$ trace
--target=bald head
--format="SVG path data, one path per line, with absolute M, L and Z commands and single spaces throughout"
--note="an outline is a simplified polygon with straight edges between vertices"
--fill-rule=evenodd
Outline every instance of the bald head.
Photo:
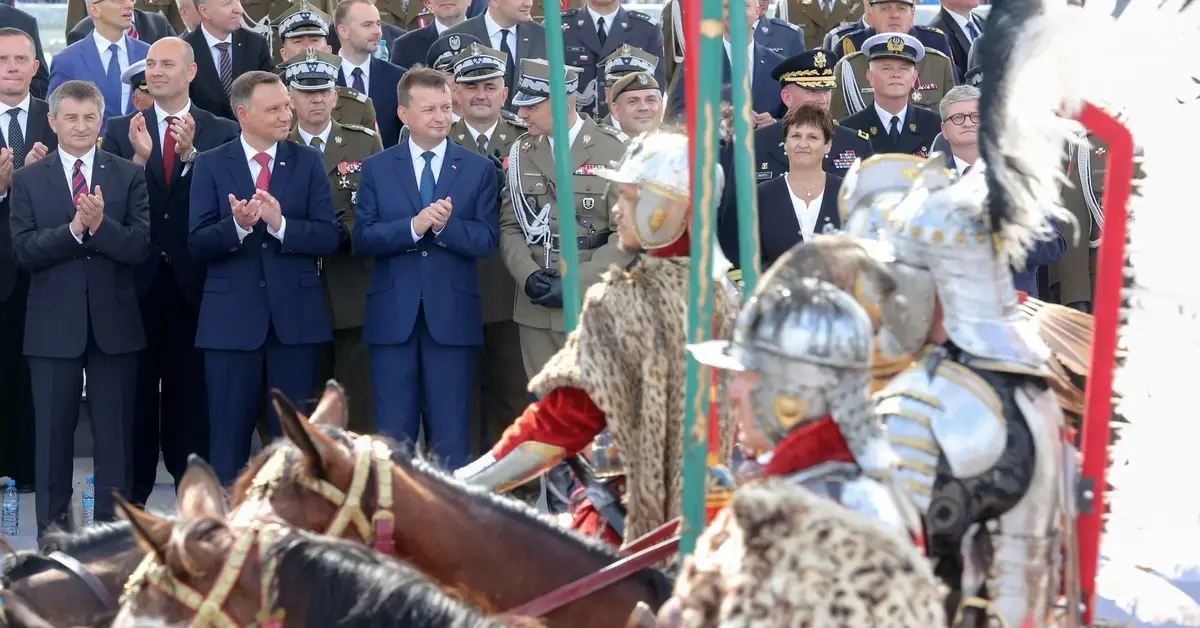
M 177 111 L 187 104 L 189 86 L 196 73 L 196 67 L 193 50 L 187 42 L 177 37 L 167 37 L 157 40 L 148 50 L 146 56 L 146 78 L 148 90 L 158 105 L 169 112 Z

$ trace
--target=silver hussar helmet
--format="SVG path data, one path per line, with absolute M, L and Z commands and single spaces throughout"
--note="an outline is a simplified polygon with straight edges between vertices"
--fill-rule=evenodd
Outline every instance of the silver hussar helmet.
M 691 208 L 688 202 L 692 196 L 689 187 L 689 138 L 684 134 L 660 132 L 645 135 L 633 141 L 617 167 L 598 169 L 597 174 L 613 182 L 634 184 L 640 187 L 640 198 L 631 211 L 636 238 L 644 250 L 661 249 L 677 241 L 687 228 Z M 717 180 L 722 180 L 719 164 Z M 717 195 L 719 200 L 720 188 L 718 184 Z
M 873 329 L 868 315 L 852 296 L 830 283 L 811 278 L 803 278 L 793 282 L 779 282 L 761 285 L 744 307 L 737 320 L 731 341 L 713 341 L 688 347 L 699 362 L 719 368 L 757 373 L 759 378 L 751 394 L 757 424 L 765 438 L 776 444 L 797 427 L 835 411 L 849 388 L 865 397 L 872 352 Z
M 885 227 L 890 210 L 905 196 L 926 160 L 913 155 L 899 154 L 880 154 L 855 163 L 846 174 L 838 200 L 843 232 L 853 237 L 869 239 L 879 239 L 879 232 Z
M 933 289 L 942 310 L 942 324 L 949 338 L 966 353 L 983 360 L 978 366 L 992 370 L 1043 374 L 1049 357 L 1049 349 L 1018 310 L 1018 299 L 1007 258 L 998 251 L 998 239 L 992 231 L 983 207 L 987 187 L 980 168 L 953 184 L 942 168 L 926 168 L 914 183 L 910 192 L 892 212 L 885 235 L 899 266 L 925 270 L 932 276 Z M 914 298 L 933 300 L 932 295 L 905 295 L 910 307 Z M 898 276 L 899 292 L 905 291 L 904 281 Z M 897 328 L 887 323 L 888 314 L 885 310 L 885 324 L 895 333 Z M 897 338 L 902 342 L 917 342 L 912 338 Z

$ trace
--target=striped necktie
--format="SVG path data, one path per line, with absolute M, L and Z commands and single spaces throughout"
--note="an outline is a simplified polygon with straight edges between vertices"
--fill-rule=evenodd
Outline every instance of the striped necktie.
M 73 201 L 77 206 L 81 197 L 87 194 L 87 183 L 82 170 L 84 163 L 81 159 L 77 159 L 74 164 L 72 178 L 72 197 Z

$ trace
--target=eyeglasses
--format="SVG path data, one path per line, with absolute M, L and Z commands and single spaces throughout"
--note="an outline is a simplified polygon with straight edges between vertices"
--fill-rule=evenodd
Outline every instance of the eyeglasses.
M 962 126 L 969 117 L 972 123 L 979 124 L 980 120 L 980 115 L 977 111 L 972 113 L 966 114 L 961 113 L 952 115 L 944 120 L 956 125 Z

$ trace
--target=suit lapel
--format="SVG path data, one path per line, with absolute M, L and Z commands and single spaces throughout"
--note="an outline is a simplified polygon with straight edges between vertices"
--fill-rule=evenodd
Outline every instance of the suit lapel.
M 450 190 L 452 189 L 459 172 L 459 161 L 462 155 L 460 151 L 464 150 L 453 142 L 447 142 L 446 150 L 444 156 L 440 172 L 437 179 L 437 185 L 435 189 L 434 200 L 441 199 L 447 197 Z
M 165 186 L 162 147 L 159 137 L 157 114 L 155 107 L 151 107 L 143 112 L 146 123 L 146 127 L 152 141 L 152 153 L 146 164 L 148 184 L 161 188 Z M 170 129 L 164 129 L 168 134 Z
M 93 167 L 88 192 L 94 194 L 97 187 L 101 188 L 101 193 L 108 188 L 109 162 L 114 158 L 106 152 L 98 149 L 94 152 Z
M 246 38 L 242 30 L 240 29 L 232 34 L 231 58 L 232 77 L 236 78 L 247 71 L 246 63 L 246 59 L 248 52 L 245 48 Z
M 66 208 L 66 218 L 71 221 L 74 217 L 75 207 L 71 195 L 70 182 L 64 174 L 63 167 L 59 154 L 56 149 L 42 161 L 47 183 L 63 208 Z
M 628 17 L 623 7 L 619 6 L 618 11 L 613 15 L 611 24 L 607 24 L 608 36 L 600 54 L 598 60 L 602 60 L 614 52 L 620 46 L 622 42 L 628 41 L 627 34 L 630 25 Z
M 534 163 L 536 170 L 541 172 L 546 181 L 552 183 L 556 183 L 556 173 L 554 157 L 550 144 L 546 136 L 539 136 L 536 140 L 536 150 L 531 152 L 531 159 Z
M 969 52 L 971 47 L 969 39 L 954 17 L 943 7 L 940 11 L 944 22 L 950 31 L 953 38 L 961 48 L 965 54 Z M 965 72 L 967 68 L 961 68 Z
M 226 146 L 227 156 L 232 162 L 229 171 L 234 180 L 235 196 L 238 200 L 247 200 L 253 195 L 255 188 L 254 181 L 251 175 L 248 162 L 239 136 L 238 140 L 230 143 Z
M 582 19 L 578 30 L 581 35 L 581 42 L 591 50 L 596 56 L 597 61 L 605 58 L 602 52 L 605 46 L 600 42 L 596 25 L 587 9 L 584 8 L 579 11 L 579 15 Z M 612 26 L 609 19 L 605 19 L 607 29 L 609 33 L 609 37 L 611 40 Z
M 212 51 L 208 45 L 208 41 L 205 37 L 202 29 L 198 28 L 194 33 L 192 44 L 194 50 L 196 50 L 195 59 L 198 67 L 197 74 L 197 81 L 203 73 L 208 76 L 212 86 L 220 89 L 221 85 L 220 76 L 212 57 Z
M 395 165 L 400 178 L 401 188 L 405 191 L 414 210 L 414 215 L 424 208 L 421 202 L 418 185 L 411 156 L 410 140 L 406 140 L 398 145 L 400 149 L 396 151 L 396 160 Z
M 841 227 L 840 218 L 837 207 L 838 203 L 837 195 L 831 185 L 827 175 L 826 183 L 816 225 L 813 232 L 817 234 L 823 233 L 827 226 L 832 229 L 838 229 Z
M 572 170 L 577 170 L 582 166 L 587 163 L 590 157 L 590 148 L 594 142 L 594 137 L 598 130 L 595 125 L 590 119 L 586 119 L 580 130 L 580 131 L 571 147 L 570 155 L 571 155 Z
M 25 138 L 26 144 L 30 147 L 47 135 L 49 130 L 47 116 L 49 108 L 37 100 L 31 99 L 29 113 L 27 119 Z
M 295 167 L 294 161 L 295 153 L 293 149 L 293 144 L 287 141 L 277 142 L 277 149 L 275 157 L 274 167 L 271 173 L 268 190 L 273 197 L 282 202 L 283 197 L 291 172 Z
M 900 138 L 895 149 L 898 152 L 910 154 L 915 152 L 920 146 L 921 139 L 919 134 L 920 128 L 913 106 L 909 105 L 906 110 L 904 128 L 900 130 Z
M 93 43 L 89 44 L 85 44 L 86 49 L 84 56 L 85 63 L 91 70 L 93 76 L 98 78 L 106 76 L 106 69 L 98 51 Z M 90 40 L 92 36 L 90 33 L 85 39 Z
M 333 121 L 330 129 L 329 140 L 324 146 L 323 163 L 327 173 L 332 173 L 336 168 L 346 155 L 346 144 L 337 142 L 336 138 L 341 137 L 341 125 L 335 121 Z M 302 142 L 297 137 L 296 142 Z M 298 137 L 298 130 L 296 133 Z

